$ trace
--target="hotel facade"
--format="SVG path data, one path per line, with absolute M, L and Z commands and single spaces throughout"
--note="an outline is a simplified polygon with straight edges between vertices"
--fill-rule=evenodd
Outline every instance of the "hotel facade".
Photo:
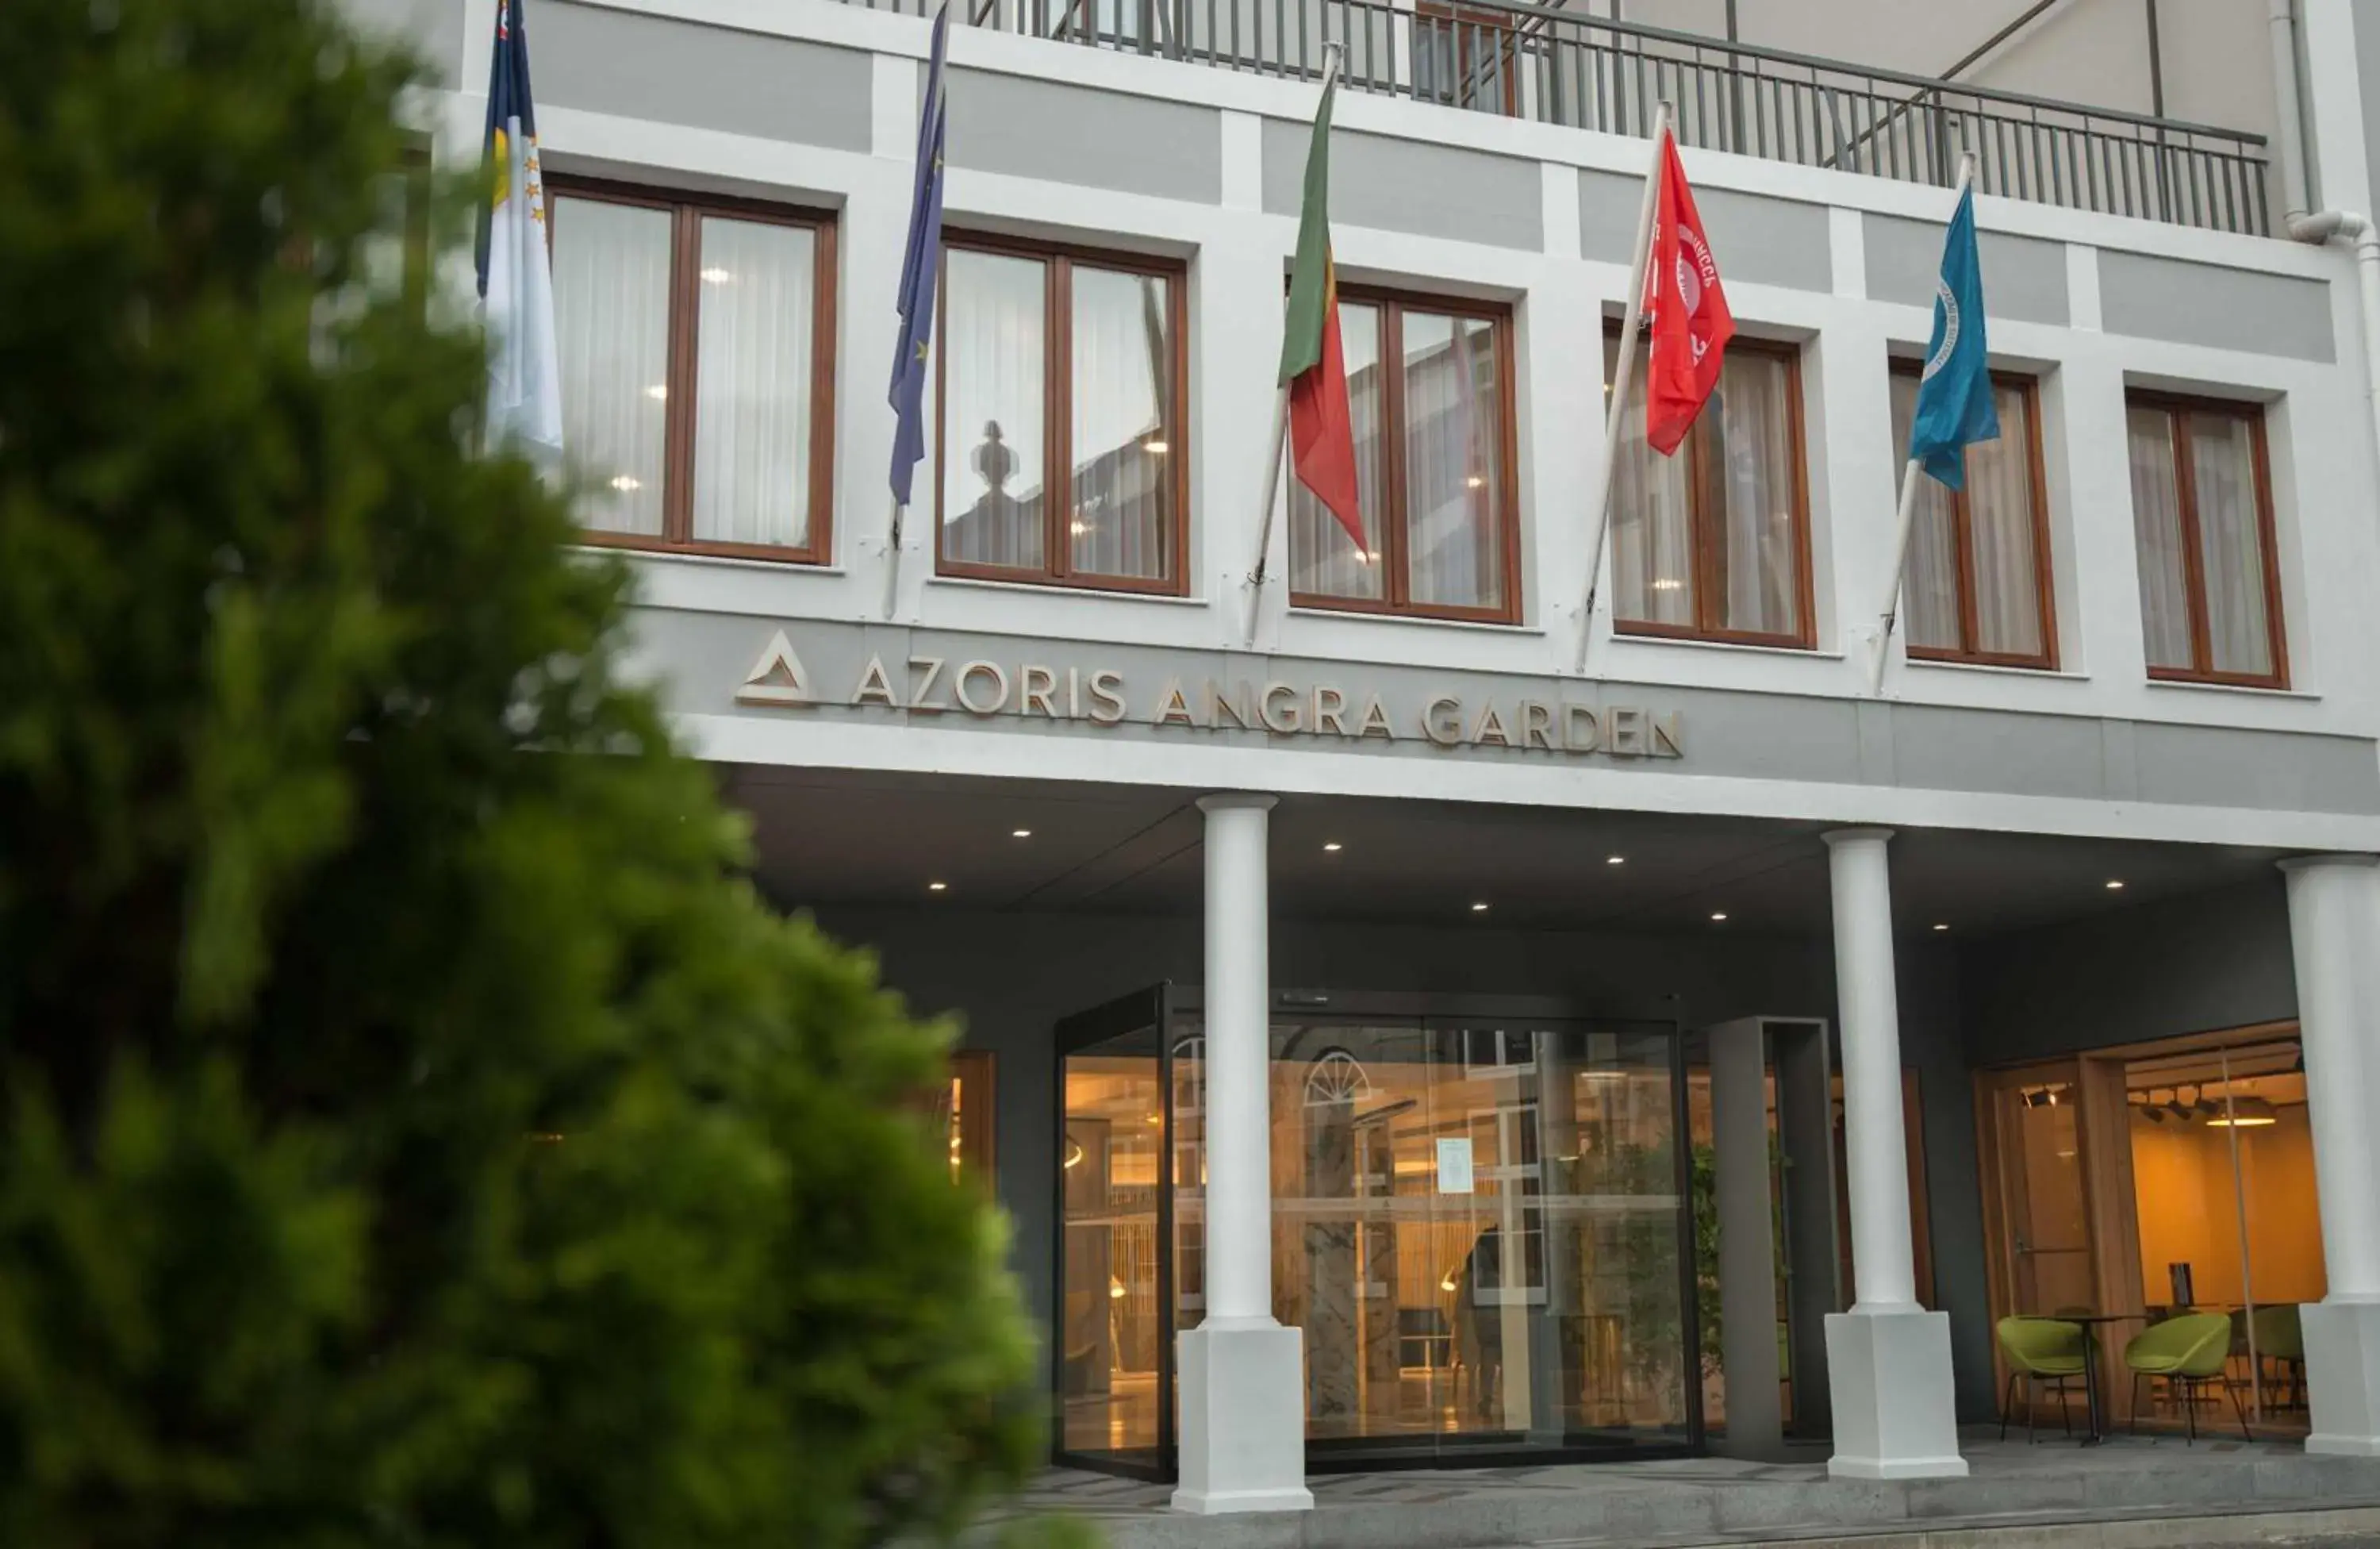
M 1014 1269 L 1040 1318 L 1060 1459 L 1171 1482 L 1186 1510 L 1296 1508 L 1309 1470 L 1823 1447 L 1837 1474 L 1897 1479 L 1961 1472 L 1957 1427 L 2040 1402 L 1998 1336 L 2007 1317 L 2092 1317 L 2091 1401 L 2107 1422 L 2303 1435 L 2310 1450 L 2380 1453 L 2380 472 L 2373 341 L 2380 338 L 2380 18 L 2339 0 L 2003 0 L 1948 9 L 1818 0 L 953 0 L 945 225 L 925 463 L 894 548 L 886 384 L 930 29 L 917 15 L 821 0 L 529 0 L 571 462 L 586 477 L 588 539 L 637 573 L 636 659 L 756 832 L 759 886 L 880 957 L 889 983 L 962 1028 L 944 1106 L 957 1186 L 990 1189 L 1014 1221 Z M 1738 327 L 1717 396 L 1674 459 L 1622 437 L 1598 605 L 1584 613 L 1604 413 L 1655 104 L 1669 100 Z M 1286 485 L 1257 587 L 1284 282 L 1325 42 L 1344 46 L 1330 191 L 1366 539 Z M 1907 426 L 1959 154 L 1973 152 L 2000 436 L 1919 504 L 1901 619 L 1872 688 Z M 495 0 L 350 0 L 430 61 L 419 117 L 443 164 L 477 161 Z M 2123 1347 L 2169 1317 L 2211 1311 L 2231 1326 L 2213 1385 L 2135 1381 Z

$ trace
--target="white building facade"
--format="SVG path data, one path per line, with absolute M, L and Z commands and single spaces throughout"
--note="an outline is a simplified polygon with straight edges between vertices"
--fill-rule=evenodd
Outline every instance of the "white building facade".
M 1294 1508 L 1309 1467 L 1828 1445 L 1839 1474 L 1960 1473 L 1957 1427 L 2008 1407 L 2002 1318 L 2091 1313 L 2095 1408 L 2151 1425 L 2245 1424 L 2347 1453 L 2380 1449 L 2380 462 L 2357 235 L 2380 141 L 2380 21 L 2340 0 L 2168 6 L 2151 66 L 2135 4 L 1967 6 L 1948 37 L 1835 5 L 1604 6 L 958 4 L 950 48 L 946 242 L 926 454 L 897 554 L 890 544 L 888 378 L 929 28 L 918 17 L 815 0 L 532 0 L 528 18 L 552 213 L 569 441 L 594 543 L 626 555 L 642 587 L 637 643 L 687 740 L 755 818 L 760 885 L 880 955 L 915 1006 L 964 1021 L 949 1108 L 955 1170 L 986 1177 L 1017 1222 L 1017 1270 L 1047 1323 L 1061 1457 L 1175 1480 L 1187 1510 Z M 1668 96 L 1740 332 L 1716 406 L 1672 462 L 1624 443 L 1597 609 L 1583 617 L 1605 396 L 1646 152 L 1644 113 Z M 1330 191 L 1366 521 L 1361 544 L 1293 491 L 1253 587 L 1298 186 L 1326 37 L 1347 44 Z M 1928 496 L 1881 693 L 1870 689 L 1905 421 L 1960 149 L 1979 155 L 1981 250 L 2004 438 L 1973 455 L 1964 497 Z M 494 0 L 384 0 L 360 8 L 425 48 L 437 158 L 476 160 Z M 2123 1347 L 2163 1322 L 2228 1320 L 2213 1394 L 2134 1382 Z M 1891 73 L 1945 68 L 2012 26 L 1952 83 Z

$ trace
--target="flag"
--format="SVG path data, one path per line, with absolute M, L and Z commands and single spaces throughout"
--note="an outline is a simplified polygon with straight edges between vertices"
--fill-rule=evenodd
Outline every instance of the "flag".
M 1938 482 L 1955 490 L 1963 486 L 1964 446 L 1998 438 L 2000 430 L 1987 361 L 1984 304 L 1971 189 L 1964 190 L 1946 235 L 1926 360 L 1915 403 L 1908 457 Z
M 1332 512 L 1367 561 L 1370 556 L 1360 509 L 1356 465 L 1328 221 L 1329 138 L 1335 81 L 1324 87 L 1305 165 L 1298 239 L 1289 292 L 1278 384 L 1289 389 L 1290 437 L 1296 477 Z
M 483 155 L 493 177 L 492 195 L 479 222 L 476 259 L 483 328 L 491 340 L 485 431 L 491 446 L 513 440 L 555 454 L 563 447 L 563 419 L 544 194 L 536 133 L 521 0 L 498 0 Z
M 1725 348 L 1735 333 L 1731 314 L 1672 138 L 1665 134 L 1660 152 L 1655 221 L 1643 303 L 1648 321 L 1645 440 L 1664 456 L 1674 454 L 1719 380 Z
M 945 2 L 934 22 L 924 100 L 921 107 L 909 228 L 897 299 L 900 324 L 888 398 L 896 414 L 896 432 L 890 474 L 891 492 L 898 506 L 910 504 L 915 469 L 924 452 L 923 397 L 932 329 L 943 209 L 943 159 L 945 121 L 944 65 L 948 30 L 948 6 Z

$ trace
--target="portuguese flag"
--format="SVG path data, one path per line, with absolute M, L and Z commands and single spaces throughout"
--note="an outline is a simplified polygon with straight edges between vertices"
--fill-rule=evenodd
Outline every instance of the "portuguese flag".
M 1367 561 L 1370 556 L 1360 509 L 1354 450 L 1328 222 L 1329 137 L 1335 79 L 1324 88 L 1306 161 L 1298 241 L 1290 287 L 1279 383 L 1289 389 L 1290 437 L 1295 475 L 1336 517 Z

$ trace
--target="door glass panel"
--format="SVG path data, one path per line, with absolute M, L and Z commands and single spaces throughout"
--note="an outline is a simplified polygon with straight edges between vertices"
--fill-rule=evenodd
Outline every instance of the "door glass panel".
M 2091 1247 L 2080 1152 L 2076 1090 L 2069 1079 L 2046 1079 L 2025 1085 L 2003 1087 L 1995 1092 L 2000 1137 L 2001 1193 L 2010 1236 L 2016 1312 L 2034 1315 L 2095 1308 Z
M 1061 1056 L 1063 1121 L 1061 1127 L 1062 1287 L 1059 1349 L 1063 1451 L 1153 1468 L 1163 1463 L 1159 1424 L 1163 1343 L 1159 1270 L 1160 1163 L 1164 1146 L 1163 1089 L 1154 1028 L 1131 1031 Z

